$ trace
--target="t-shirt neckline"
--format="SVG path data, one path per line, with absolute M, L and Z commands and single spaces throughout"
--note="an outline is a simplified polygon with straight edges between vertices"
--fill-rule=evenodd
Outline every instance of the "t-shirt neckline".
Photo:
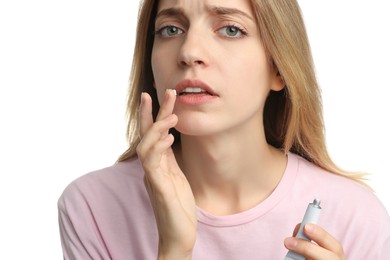
M 282 178 L 277 186 L 273 192 L 263 201 L 254 207 L 245 211 L 230 215 L 219 216 L 213 215 L 209 213 L 198 207 L 197 208 L 197 217 L 199 222 L 207 225 L 219 227 L 224 227 L 241 225 L 252 221 L 260 217 L 268 212 L 273 208 L 284 198 L 291 187 L 296 177 L 298 165 L 298 160 L 297 155 L 288 152 L 287 157 L 287 164 Z

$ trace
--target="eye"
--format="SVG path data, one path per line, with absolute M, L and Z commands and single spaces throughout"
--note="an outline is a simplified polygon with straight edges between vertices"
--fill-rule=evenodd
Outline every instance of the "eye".
M 228 25 L 230 26 L 225 26 L 219 29 L 218 32 L 223 36 L 230 38 L 240 38 L 248 34 L 246 32 L 245 30 L 234 25 Z
M 159 35 L 164 38 L 168 38 L 176 36 L 181 34 L 185 32 L 181 29 L 175 26 L 169 25 L 170 26 L 165 26 L 161 28 L 156 31 L 156 34 Z

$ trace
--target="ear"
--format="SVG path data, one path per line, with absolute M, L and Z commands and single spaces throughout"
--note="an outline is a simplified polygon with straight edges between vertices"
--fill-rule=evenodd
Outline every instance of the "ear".
M 280 74 L 279 71 L 275 71 L 277 72 L 273 74 L 271 85 L 271 90 L 276 91 L 280 91 L 285 88 L 286 85 L 283 78 Z

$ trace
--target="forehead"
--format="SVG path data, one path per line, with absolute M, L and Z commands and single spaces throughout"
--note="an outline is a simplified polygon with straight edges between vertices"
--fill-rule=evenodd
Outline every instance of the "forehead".
M 240 10 L 247 13 L 253 17 L 253 10 L 251 5 L 250 0 L 158 0 L 158 11 L 168 8 L 174 7 L 177 8 L 181 8 L 188 12 L 188 11 L 193 12 L 203 12 L 210 9 L 212 7 L 217 7 L 232 8 Z

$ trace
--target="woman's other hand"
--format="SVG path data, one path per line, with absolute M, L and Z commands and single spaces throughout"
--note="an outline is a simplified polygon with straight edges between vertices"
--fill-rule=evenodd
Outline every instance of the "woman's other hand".
M 312 224 L 306 224 L 304 228 L 304 234 L 314 242 L 307 241 L 302 239 L 295 238 L 296 233 L 299 229 L 300 224 L 298 224 L 295 229 L 292 237 L 285 239 L 284 243 L 286 248 L 299 254 L 305 256 L 307 260 L 346 260 L 342 246 L 335 238 L 322 228 L 320 226 Z
M 137 148 L 137 154 L 145 172 L 144 181 L 154 212 L 157 224 L 159 235 L 159 259 L 190 259 L 196 238 L 196 232 L 197 224 L 195 200 L 189 184 L 185 176 L 178 165 L 171 147 L 174 141 L 173 135 L 169 133 L 169 129 L 175 126 L 178 120 L 177 116 L 173 114 L 173 110 L 176 98 L 175 90 L 167 90 L 159 112 L 155 122 L 153 122 L 152 111 L 152 100 L 148 93 L 143 93 L 141 97 L 140 116 L 140 127 L 141 141 Z

